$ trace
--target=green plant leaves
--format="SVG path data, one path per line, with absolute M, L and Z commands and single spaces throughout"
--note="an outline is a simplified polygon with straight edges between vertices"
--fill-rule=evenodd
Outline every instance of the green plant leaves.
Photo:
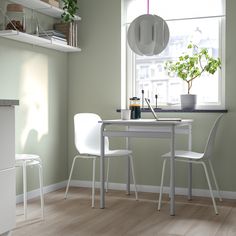
M 189 48 L 189 52 L 184 54 L 180 56 L 176 62 L 171 61 L 167 61 L 165 64 L 165 70 L 167 71 L 168 75 L 173 75 L 173 73 L 183 80 L 188 83 L 188 93 L 189 93 L 192 85 L 192 81 L 197 78 L 201 76 L 202 73 L 206 72 L 210 74 L 214 74 L 217 70 L 219 68 L 221 68 L 221 62 L 220 57 L 216 59 L 210 56 L 207 49 L 205 48 L 199 49 L 197 45 L 190 43 L 187 47 L 188 50 Z
M 78 9 L 77 2 L 76 0 L 62 0 L 64 4 L 63 10 L 65 11 L 62 13 L 61 17 L 64 23 L 65 22 L 73 22 L 74 20 L 75 15 Z

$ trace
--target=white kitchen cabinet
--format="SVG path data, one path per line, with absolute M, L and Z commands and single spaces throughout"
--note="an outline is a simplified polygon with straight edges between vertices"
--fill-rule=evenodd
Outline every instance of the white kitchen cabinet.
M 11 230 L 15 227 L 15 209 L 16 205 L 15 198 L 16 200 L 15 187 L 15 168 L 10 168 L 12 169 L 8 169 L 0 171 L 0 187 L 1 191 L 0 212 L 0 235 L 7 232 Z
M 15 181 L 16 183 L 15 166 L 15 110 L 14 105 L 18 105 L 20 101 L 12 100 L 0 100 L 0 192 L 1 190 L 0 199 L 0 234 L 8 235 L 6 234 L 13 229 L 15 225 L 15 216 L 16 198 Z
M 15 151 L 15 143 L 14 139 L 15 131 L 15 122 L 14 107 L 10 106 L 0 106 L 0 171 L 6 169 L 12 168 L 14 165 L 15 157 L 14 159 Z

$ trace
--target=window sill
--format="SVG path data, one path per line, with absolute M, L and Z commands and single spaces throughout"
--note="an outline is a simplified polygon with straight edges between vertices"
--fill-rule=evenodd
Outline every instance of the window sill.
M 229 111 L 226 109 L 200 109 L 190 110 L 174 109 L 168 109 L 154 108 L 155 112 L 164 113 L 172 113 L 170 112 L 175 113 L 226 113 Z M 150 112 L 152 111 L 148 108 L 141 108 L 141 112 Z M 118 112 L 119 112 L 122 110 L 120 109 L 115 110 Z

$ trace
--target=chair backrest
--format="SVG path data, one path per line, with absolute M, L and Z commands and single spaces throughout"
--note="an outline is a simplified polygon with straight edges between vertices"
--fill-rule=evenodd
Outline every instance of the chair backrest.
M 213 149 L 215 141 L 217 129 L 218 129 L 219 123 L 223 115 L 222 113 L 215 121 L 213 126 L 208 137 L 207 144 L 206 144 L 204 153 L 204 157 L 209 158 L 213 157 L 212 156 Z
M 97 114 L 89 113 L 79 113 L 74 116 L 74 129 L 75 145 L 77 149 L 80 154 L 89 154 L 94 151 L 100 153 L 100 135 L 101 123 L 97 123 L 102 120 L 101 119 Z M 105 139 L 105 145 L 107 149 L 109 145 L 108 140 L 108 139 Z

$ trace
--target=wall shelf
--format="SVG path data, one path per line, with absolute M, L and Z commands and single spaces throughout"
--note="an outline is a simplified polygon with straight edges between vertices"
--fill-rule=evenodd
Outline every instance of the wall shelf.
M 47 3 L 43 2 L 39 0 L 9 0 L 12 2 L 20 4 L 27 8 L 28 8 L 32 9 L 36 11 L 44 14 L 50 16 L 57 18 L 60 18 L 62 13 L 63 13 L 63 10 L 59 8 L 53 6 Z M 81 20 L 81 19 L 78 15 L 77 17 L 76 15 L 75 20 Z
M 47 48 L 52 49 L 59 51 L 66 52 L 78 52 L 82 50 L 78 47 L 74 47 L 69 45 L 62 44 L 59 42 L 52 41 L 51 39 L 40 38 L 40 37 L 17 31 L 18 30 L 3 30 L 1 31 L 0 32 L 0 37 L 1 37 L 18 41 Z M 57 7 L 55 7 L 49 4 L 39 0 L 9 0 L 14 3 L 20 4 L 25 7 L 36 11 L 49 16 L 60 19 L 63 12 L 63 10 Z M 76 21 L 81 20 L 80 16 L 76 16 L 75 19 Z
M 32 35 L 25 33 L 20 32 L 15 30 L 2 30 L 4 31 L 0 31 L 0 37 L 1 37 L 14 40 L 39 46 L 46 48 L 53 49 L 58 51 L 67 52 L 77 52 L 81 51 L 81 49 L 76 47 L 74 47 L 67 45 L 59 44 L 61 43 L 52 42 L 52 40 L 48 39 L 41 38 L 37 36 Z M 34 1 L 33 0 L 29 0 L 32 1 Z

